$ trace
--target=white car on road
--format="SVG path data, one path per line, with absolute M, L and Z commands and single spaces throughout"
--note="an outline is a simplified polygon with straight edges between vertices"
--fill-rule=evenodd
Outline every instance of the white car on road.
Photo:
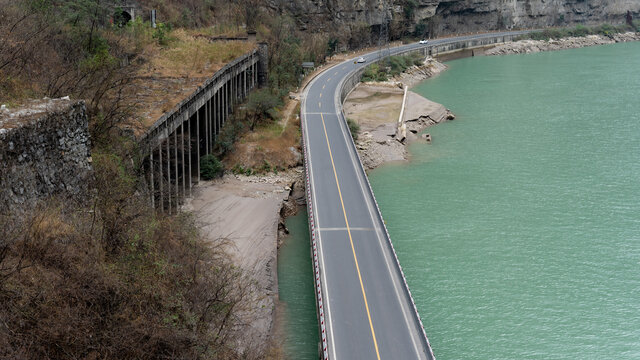
M 355 61 L 358 63 L 365 63 L 366 61 L 367 60 L 362 57 L 360 57 Z
M 421 41 L 420 39 L 419 44 L 427 44 L 428 42 L 428 40 L 424 39 L 422 40 Z

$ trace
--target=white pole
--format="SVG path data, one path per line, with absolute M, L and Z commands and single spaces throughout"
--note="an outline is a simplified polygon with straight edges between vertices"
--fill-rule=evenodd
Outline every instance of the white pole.
M 406 138 L 406 125 L 404 121 L 404 111 L 406 103 L 407 91 L 407 87 L 403 85 L 404 92 L 401 110 L 399 116 L 397 125 L 396 138 L 398 141 L 403 142 Z

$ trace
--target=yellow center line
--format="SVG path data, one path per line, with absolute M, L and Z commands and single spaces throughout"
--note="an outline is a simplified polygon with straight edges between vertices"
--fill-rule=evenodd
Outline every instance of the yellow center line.
M 324 131 L 328 149 L 337 187 L 342 208 L 348 235 L 359 280 L 370 327 L 371 333 L 375 348 L 377 359 L 380 360 L 379 350 L 371 317 L 366 295 L 356 254 L 349 224 L 343 200 L 335 166 L 328 137 L 325 123 L 323 115 L 321 113 L 321 117 Z
M 322 98 L 322 93 L 320 93 L 319 98 Z
M 323 84 L 322 89 L 324 89 L 326 85 L 324 85 Z
M 319 108 L 321 108 L 321 102 L 317 103 L 319 104 Z

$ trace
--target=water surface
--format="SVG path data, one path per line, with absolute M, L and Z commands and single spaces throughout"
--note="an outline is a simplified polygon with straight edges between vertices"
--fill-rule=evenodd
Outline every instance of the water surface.
M 429 128 L 434 144 L 417 143 L 411 146 L 412 162 L 388 165 L 373 171 L 369 177 L 438 360 L 449 359 L 640 359 L 640 100 L 640 43 L 631 43 L 526 55 L 469 58 L 450 62 L 450 69 L 413 90 L 452 109 L 458 120 Z
M 286 220 L 286 225 L 290 232 L 289 236 L 285 238 L 279 250 L 278 257 L 278 269 L 279 297 L 284 309 L 284 321 L 286 337 L 284 345 L 284 350 L 289 359 L 312 360 L 318 360 L 318 344 L 319 338 L 315 302 L 313 270 L 311 259 L 307 212 L 303 210 L 297 215 L 290 217 Z
M 436 355 L 439 360 L 456 359 L 640 359 L 640 101 L 640 42 L 536 54 L 452 60 L 449 70 L 413 89 L 453 110 L 458 120 L 427 129 L 433 136 L 433 144 L 416 143 L 411 146 L 412 162 L 387 165 L 372 172 L 370 179 Z M 317 359 L 318 336 L 306 213 L 287 220 L 291 235 L 280 250 L 278 267 L 280 298 L 286 304 L 288 323 L 286 350 L 292 359 Z

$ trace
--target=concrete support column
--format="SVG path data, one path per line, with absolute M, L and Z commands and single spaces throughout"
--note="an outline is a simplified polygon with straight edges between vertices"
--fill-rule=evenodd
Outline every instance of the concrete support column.
M 159 159 L 159 171 L 158 175 L 159 187 L 159 207 L 161 212 L 165 211 L 164 210 L 164 199 L 163 178 L 164 174 L 163 173 L 163 158 L 162 154 L 163 150 L 163 144 L 162 141 L 158 147 Z
M 150 197 L 152 209 L 155 209 L 155 194 L 154 173 L 155 169 L 154 158 L 154 150 L 152 146 L 150 146 L 149 159 L 149 169 L 150 175 L 149 173 L 150 179 Z
M 185 138 L 184 123 L 184 119 L 183 119 L 180 126 L 181 134 L 181 141 L 180 139 L 181 144 L 180 148 L 181 158 L 182 181 L 181 183 L 182 187 L 182 195 L 183 201 L 186 196 L 186 175 L 185 166 L 186 168 L 185 159 Z
M 197 154 L 196 158 L 197 180 L 198 185 L 200 181 L 200 127 L 199 114 L 200 113 L 196 112 L 196 154 Z
M 172 203 L 171 198 L 172 196 L 171 191 L 172 193 L 171 174 L 171 162 L 170 139 L 170 134 L 167 135 L 166 144 L 166 156 L 167 164 L 166 162 L 167 168 L 167 187 L 168 209 L 168 214 L 171 215 L 172 211 Z
M 222 87 L 218 90 L 217 95 L 217 112 L 216 110 L 218 117 L 218 129 L 219 133 L 221 131 L 222 123 Z
M 260 87 L 267 85 L 268 77 L 268 46 L 266 43 L 262 42 L 258 44 L 259 65 L 258 76 L 258 82 Z
M 226 109 L 228 114 L 228 109 L 232 107 L 232 103 L 233 99 L 232 100 L 233 80 L 233 71 L 231 70 L 230 72 L 228 81 L 226 83 L 226 88 L 227 90 L 225 94 L 227 97 L 226 103 L 227 107 Z
M 207 120 L 207 114 L 206 112 L 207 110 L 205 105 L 197 110 L 199 117 L 200 112 L 202 111 L 204 112 L 203 117 L 205 128 L 204 136 L 205 144 L 205 154 L 208 155 L 209 153 L 209 135 L 208 137 L 209 132 L 208 127 L 209 129 L 209 124 Z
M 254 88 L 256 84 L 257 72 L 257 63 L 254 62 L 252 65 L 252 89 Z
M 178 130 L 177 127 L 173 134 L 174 140 L 174 167 L 175 185 L 174 183 L 175 189 L 175 199 L 176 213 L 177 215 L 179 204 L 180 206 L 179 189 L 179 182 L 178 159 L 178 139 L 177 141 L 178 135 Z
M 205 102 L 205 105 L 207 113 L 207 121 L 209 125 L 208 131 L 209 143 L 209 154 L 213 153 L 214 142 L 212 134 L 213 134 L 213 126 L 211 109 L 210 104 L 210 99 Z
M 231 114 L 233 108 L 234 108 L 236 101 L 236 82 L 237 76 L 235 67 L 232 71 L 232 75 L 230 83 L 230 112 Z
M 212 99 L 213 103 L 212 103 L 214 130 L 214 138 L 217 143 L 219 130 L 218 119 L 218 92 L 214 92 Z
M 213 112 L 212 105 L 212 99 L 213 98 L 209 97 L 208 102 L 207 100 L 209 117 L 210 127 L 211 152 L 212 154 L 215 144 L 215 128 Z
M 223 86 L 223 90 L 222 109 L 222 114 L 223 114 L 222 118 L 222 122 L 223 124 L 226 122 L 228 106 L 227 105 L 227 98 L 228 100 L 227 91 L 228 91 L 227 87 L 227 83 L 225 82 Z
M 189 196 L 192 196 L 192 149 L 191 145 L 192 139 L 192 134 L 191 123 L 190 118 L 187 117 L 188 133 L 188 141 L 187 145 L 188 157 L 188 164 L 189 170 L 188 172 L 189 176 L 188 180 L 189 180 L 188 184 Z

